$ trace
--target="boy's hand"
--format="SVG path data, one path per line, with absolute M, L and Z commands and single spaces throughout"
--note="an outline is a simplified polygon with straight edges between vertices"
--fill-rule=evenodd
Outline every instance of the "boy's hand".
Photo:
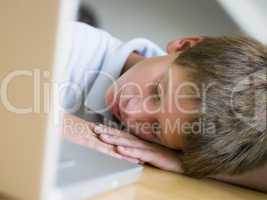
M 109 144 L 105 143 L 98 138 L 96 136 L 93 131 L 94 127 L 96 126 L 94 123 L 86 121 L 71 114 L 65 113 L 64 115 L 62 127 L 58 130 L 63 137 L 68 140 L 72 142 L 83 146 L 106 154 L 117 158 L 126 160 L 133 163 L 140 163 L 139 159 L 131 158 L 119 154 L 114 146 L 114 145 Z
M 142 161 L 139 163 L 148 163 L 156 167 L 160 168 L 164 170 L 182 173 L 181 164 L 179 158 L 179 152 L 175 151 L 159 145 L 150 143 L 140 139 L 126 132 L 111 128 L 110 128 L 103 125 L 94 127 L 94 132 L 99 135 L 99 138 L 104 142 L 108 144 L 115 145 L 117 146 L 117 152 L 121 155 L 135 159 Z

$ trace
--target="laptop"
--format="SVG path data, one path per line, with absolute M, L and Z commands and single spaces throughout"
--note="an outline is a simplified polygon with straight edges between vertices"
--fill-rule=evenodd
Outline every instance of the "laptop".
M 69 55 L 69 39 L 67 22 L 75 20 L 78 8 L 78 1 L 60 0 L 28 0 L 26 1 L 1 1 L 0 6 L 1 16 L 0 20 L 1 28 L 0 41 L 1 45 L 0 52 L 1 99 L 0 114 L 1 125 L 0 156 L 0 199 L 5 198 L 27 200 L 68 200 L 88 198 L 100 193 L 134 182 L 143 170 L 141 166 L 117 159 L 78 145 L 61 138 L 57 132 L 58 112 L 55 104 L 48 104 L 56 97 L 56 82 L 60 79 Z M 100 123 L 105 119 L 97 113 L 91 113 L 90 120 Z M 51 93 L 52 98 L 48 100 L 43 97 Z

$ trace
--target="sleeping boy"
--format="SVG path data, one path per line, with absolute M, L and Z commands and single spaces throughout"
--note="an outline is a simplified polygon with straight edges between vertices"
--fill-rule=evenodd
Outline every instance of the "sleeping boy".
M 65 90 L 63 96 L 63 105 L 65 112 L 63 127 L 62 131 L 65 137 L 77 143 L 132 162 L 142 164 L 147 163 L 162 169 L 200 178 L 209 177 L 261 190 L 267 192 L 267 171 L 266 166 L 267 158 L 266 103 L 267 87 L 267 48 L 258 42 L 244 37 L 192 37 L 174 40 L 168 44 L 166 53 L 153 43 L 145 39 L 135 39 L 124 43 L 101 30 L 79 23 L 74 23 L 72 28 L 73 34 L 71 53 L 66 71 Z M 118 129 L 92 123 L 80 118 L 82 114 L 91 110 L 98 112 L 109 118 L 113 115 L 123 124 L 125 130 Z M 77 129 L 70 128 L 76 125 L 81 128 Z

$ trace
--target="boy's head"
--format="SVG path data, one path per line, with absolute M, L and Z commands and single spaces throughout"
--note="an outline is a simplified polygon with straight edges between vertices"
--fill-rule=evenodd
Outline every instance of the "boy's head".
M 120 121 L 124 122 L 127 127 L 134 133 L 147 140 L 153 141 L 175 149 L 182 149 L 182 144 L 181 131 L 178 122 L 182 124 L 186 122 L 190 122 L 193 116 L 198 110 L 199 104 L 197 99 L 187 100 L 189 99 L 182 99 L 177 100 L 175 96 L 181 96 L 181 93 L 185 93 L 186 86 L 182 86 L 182 89 L 176 89 L 181 85 L 188 82 L 188 77 L 189 73 L 175 64 L 175 60 L 179 54 L 188 48 L 188 44 L 192 46 L 202 40 L 202 38 L 186 38 L 188 39 L 174 41 L 168 44 L 168 54 L 165 56 L 155 57 L 144 59 L 132 67 L 125 73 L 107 90 L 106 101 L 111 110 Z M 191 110 L 188 115 L 184 110 Z M 192 115 L 192 111 L 195 111 Z
M 145 139 L 176 149 L 182 149 L 184 153 L 182 160 L 185 173 L 195 176 L 206 176 L 214 174 L 238 174 L 264 164 L 267 159 L 267 134 L 266 130 L 267 84 L 266 78 L 267 74 L 267 48 L 252 39 L 223 37 L 218 38 L 196 37 L 172 41 L 167 48 L 168 55 L 146 59 L 137 64 L 119 78 L 107 92 L 106 100 L 112 111 L 134 133 Z

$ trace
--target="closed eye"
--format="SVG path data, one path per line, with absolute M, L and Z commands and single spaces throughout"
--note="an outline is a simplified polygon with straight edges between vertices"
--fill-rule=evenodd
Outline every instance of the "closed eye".
M 161 92 L 160 85 L 160 81 L 156 82 L 158 83 L 153 84 L 152 88 L 151 89 L 151 95 L 156 102 L 160 102 L 161 100 L 161 94 L 160 90 Z

